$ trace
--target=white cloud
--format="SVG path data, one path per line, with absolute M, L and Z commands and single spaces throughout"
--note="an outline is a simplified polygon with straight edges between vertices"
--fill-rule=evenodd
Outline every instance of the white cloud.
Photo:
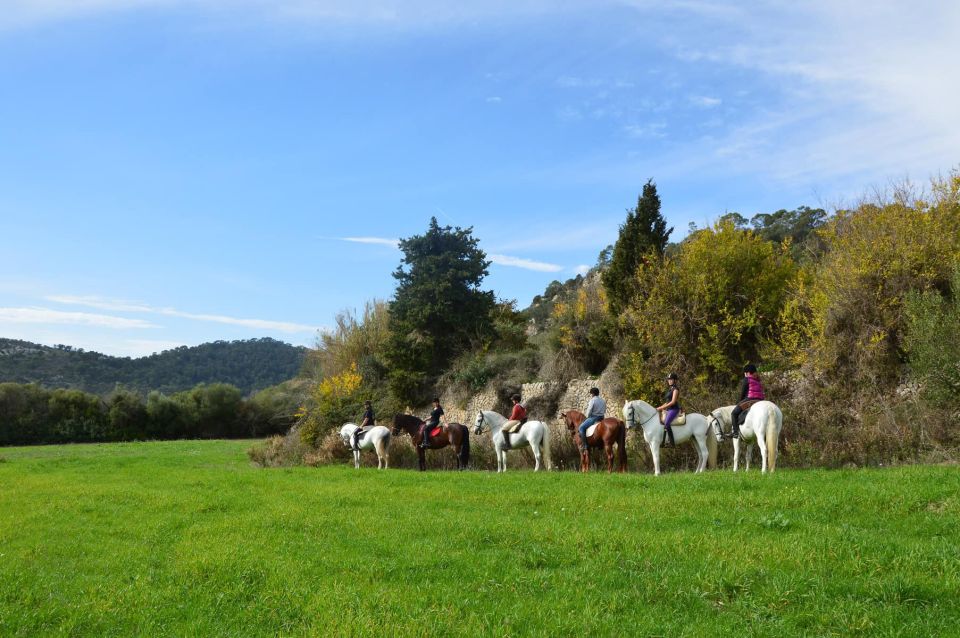
M 488 103 L 494 104 L 502 102 L 502 98 L 499 96 L 489 96 L 484 100 Z
M 623 127 L 624 132 L 629 136 L 633 138 L 646 138 L 657 139 L 665 137 L 667 125 L 662 122 L 653 122 L 646 124 L 631 124 Z
M 500 254 L 488 254 L 487 256 L 492 263 L 502 266 L 513 267 L 542 272 L 558 272 L 564 269 L 559 265 L 523 258 Z M 395 239 L 372 237 L 348 237 L 340 238 L 344 241 L 359 243 L 386 245 L 396 248 L 399 242 Z
M 367 237 L 347 237 L 339 238 L 343 241 L 366 244 L 371 244 L 384 245 L 396 248 L 399 244 L 399 240 L 397 239 L 374 237 L 365 236 Z
M 707 108 L 712 108 L 722 104 L 722 99 L 708 96 L 692 96 L 690 99 L 691 103 L 698 107 Z
M 559 265 L 499 254 L 487 254 L 488 257 L 492 263 L 502 266 L 514 267 L 541 272 L 558 272 L 564 269 Z
M 132 329 L 155 328 L 156 325 L 144 320 L 89 313 L 61 311 L 43 308 L 2 307 L 0 311 L 0 324 L 60 324 L 94 326 L 115 329 Z
M 579 275 L 585 275 L 590 271 L 590 266 L 586 265 L 578 265 L 574 270 L 575 273 Z
M 190 313 L 167 307 L 153 307 L 142 304 L 113 300 L 92 296 L 50 295 L 44 299 L 67 305 L 76 305 L 114 311 L 147 313 L 188 319 L 192 320 L 241 326 L 261 330 L 269 330 L 289 333 L 316 332 L 320 327 L 291 322 L 233 317 L 223 315 Z M 67 315 L 81 315 L 85 313 L 60 313 Z M 132 319 L 124 321 L 141 321 Z

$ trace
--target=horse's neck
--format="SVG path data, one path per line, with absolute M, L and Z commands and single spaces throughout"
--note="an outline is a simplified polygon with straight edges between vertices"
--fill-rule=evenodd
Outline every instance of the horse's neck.
M 722 421 L 724 425 L 729 426 L 732 424 L 732 413 L 735 407 L 735 404 L 730 406 L 726 406 L 716 409 L 713 414 Z
M 490 426 L 492 435 L 501 430 L 506 420 L 503 416 L 496 412 L 487 411 L 483 414 L 485 419 Z
M 634 417 L 638 424 L 643 425 L 656 418 L 658 415 L 657 411 L 650 405 L 642 401 L 638 400 L 631 403 L 634 411 Z

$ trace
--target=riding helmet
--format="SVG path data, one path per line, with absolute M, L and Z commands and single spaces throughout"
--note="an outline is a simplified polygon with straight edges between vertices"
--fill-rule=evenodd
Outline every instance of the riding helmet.
M 750 363 L 750 364 L 745 365 L 743 369 L 744 372 L 756 373 L 757 372 L 757 368 L 754 364 Z
M 679 379 L 678 374 L 674 372 L 670 372 L 667 377 L 668 380 L 677 380 Z

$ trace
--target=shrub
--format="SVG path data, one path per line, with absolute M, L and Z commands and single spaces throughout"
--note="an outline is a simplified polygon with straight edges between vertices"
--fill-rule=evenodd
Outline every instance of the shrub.
M 945 296 L 933 291 L 918 292 L 914 291 L 907 294 L 906 305 L 908 323 L 905 344 L 912 374 L 923 383 L 924 394 L 938 406 L 960 405 L 960 315 L 960 261 L 954 267 L 949 294 Z

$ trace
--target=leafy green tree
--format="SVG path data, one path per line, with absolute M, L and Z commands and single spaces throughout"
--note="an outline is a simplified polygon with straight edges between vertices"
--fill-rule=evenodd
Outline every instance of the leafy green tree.
M 472 235 L 472 229 L 441 227 L 433 217 L 426 233 L 401 240 L 402 263 L 393 274 L 398 283 L 390 309 L 390 335 L 385 357 L 389 370 L 390 391 L 399 399 L 414 404 L 422 403 L 426 391 L 449 364 L 473 343 L 482 343 L 494 333 L 491 315 L 495 302 L 493 292 L 479 290 L 490 263 Z
M 644 186 L 635 208 L 627 211 L 627 219 L 620 228 L 619 236 L 609 259 L 609 263 L 602 275 L 603 284 L 607 294 L 610 311 L 617 316 L 627 307 L 637 292 L 636 270 L 646 257 L 651 255 L 662 256 L 673 228 L 667 228 L 666 222 L 660 212 L 661 202 L 657 193 L 656 184 L 650 179 Z
M 763 240 L 750 231 L 738 229 L 731 219 L 704 230 L 679 245 L 678 254 L 636 274 L 645 293 L 634 300 L 635 312 L 630 313 L 626 323 L 627 349 L 621 360 L 621 369 L 628 393 L 649 394 L 659 388 L 665 371 L 697 371 L 701 381 L 728 381 L 745 362 L 756 358 L 763 339 L 777 320 L 796 267 L 786 247 Z

